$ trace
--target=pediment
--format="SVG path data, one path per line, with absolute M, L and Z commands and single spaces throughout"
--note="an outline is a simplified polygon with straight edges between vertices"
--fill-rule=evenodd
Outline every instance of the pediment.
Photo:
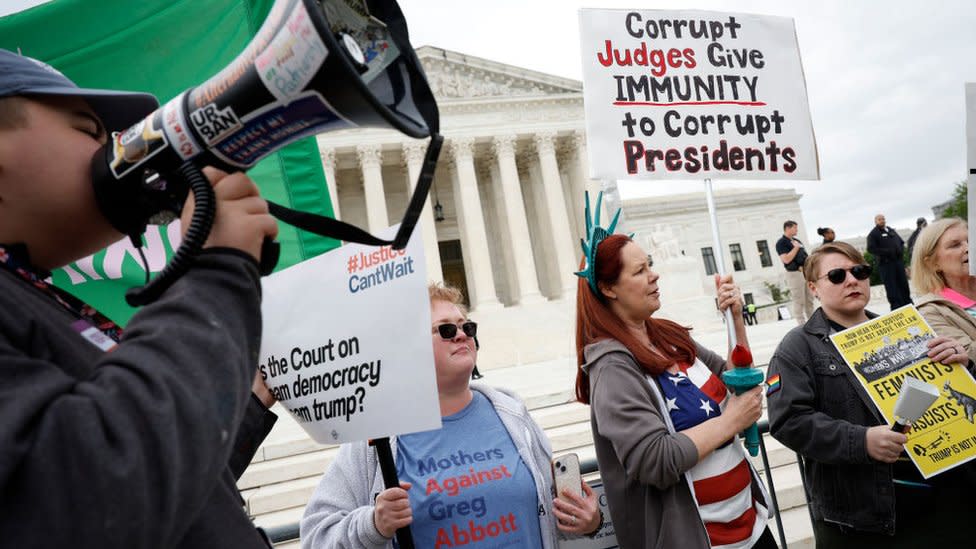
M 430 46 L 422 46 L 415 51 L 423 66 L 435 97 L 439 100 L 459 100 L 505 98 L 516 96 L 532 96 L 539 97 L 582 93 L 582 82 L 513 66 Z

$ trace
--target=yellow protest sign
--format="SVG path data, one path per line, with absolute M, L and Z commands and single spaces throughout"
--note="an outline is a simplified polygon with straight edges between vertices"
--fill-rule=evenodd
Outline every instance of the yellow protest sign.
M 830 336 L 832 341 L 885 420 L 890 424 L 894 422 L 894 409 L 904 378 L 910 376 L 939 388 L 939 396 L 927 411 L 912 426 L 906 446 L 910 458 L 926 479 L 966 462 L 976 457 L 976 381 L 963 365 L 948 365 L 931 361 L 927 356 L 927 342 L 937 336 L 913 306 L 909 305 L 882 316 Z

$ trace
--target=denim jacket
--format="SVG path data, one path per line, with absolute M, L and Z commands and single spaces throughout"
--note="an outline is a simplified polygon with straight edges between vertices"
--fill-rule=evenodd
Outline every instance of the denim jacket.
M 767 396 L 771 435 L 806 459 L 805 482 L 809 492 L 810 508 L 814 518 L 858 531 L 893 535 L 895 530 L 895 505 L 892 466 L 869 458 L 866 446 L 867 427 L 883 424 L 883 420 L 829 338 L 831 328 L 822 309 L 818 309 L 806 323 L 791 330 L 777 348 L 770 362 L 768 376 L 780 375 L 780 389 Z M 877 316 L 868 312 L 870 318 Z

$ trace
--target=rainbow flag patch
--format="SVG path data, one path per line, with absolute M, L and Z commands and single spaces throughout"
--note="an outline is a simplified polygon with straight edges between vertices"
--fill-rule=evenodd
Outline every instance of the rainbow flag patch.
M 768 396 L 776 392 L 781 389 L 781 383 L 780 376 L 781 375 L 777 374 L 772 376 L 768 379 L 766 383 L 767 387 L 766 394 Z

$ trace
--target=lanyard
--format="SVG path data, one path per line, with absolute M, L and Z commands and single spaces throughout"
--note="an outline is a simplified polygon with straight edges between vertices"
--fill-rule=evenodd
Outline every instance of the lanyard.
M 83 302 L 76 297 L 44 281 L 48 273 L 37 273 L 30 265 L 26 248 L 22 245 L 16 245 L 10 246 L 0 245 L 0 266 L 17 275 L 34 288 L 48 296 L 67 310 L 80 320 L 87 322 L 89 326 L 95 328 L 114 342 L 118 342 L 122 334 L 122 329 L 114 322 L 91 306 Z

